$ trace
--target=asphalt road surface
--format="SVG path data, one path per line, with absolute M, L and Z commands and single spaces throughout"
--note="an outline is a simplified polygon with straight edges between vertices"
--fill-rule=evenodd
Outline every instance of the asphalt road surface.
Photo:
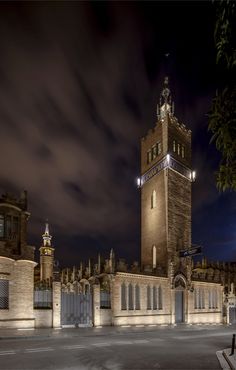
M 236 326 L 226 327 L 222 326 L 192 327 L 177 326 L 172 328 L 168 327 L 154 328 L 141 327 L 131 328 L 112 328 L 60 330 L 53 338 L 44 336 L 32 338 L 25 338 L 6 340 L 0 340 L 0 370 L 7 370 L 32 370 L 36 369 L 51 370 L 112 370 L 175 369 L 197 370 L 201 369 L 214 370 L 221 369 L 216 356 L 216 351 L 221 350 L 230 346 L 232 334 L 236 332 Z

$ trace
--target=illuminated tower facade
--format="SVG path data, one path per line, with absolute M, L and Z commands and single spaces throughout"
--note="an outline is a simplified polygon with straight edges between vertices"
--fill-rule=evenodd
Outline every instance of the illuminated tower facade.
M 157 122 L 155 127 L 149 130 L 147 134 L 141 141 L 141 176 L 140 180 L 141 194 L 141 263 L 143 268 L 160 269 L 167 273 L 170 263 L 177 268 L 179 264 L 179 251 L 191 248 L 191 183 L 194 179 L 195 173 L 191 171 L 191 131 L 178 121 L 174 114 L 174 108 L 168 83 L 167 76 L 164 81 L 164 86 L 160 96 L 160 103 L 157 107 Z
M 40 248 L 40 280 L 48 280 L 52 279 L 53 275 L 54 255 L 54 249 L 51 244 L 51 241 L 52 237 L 49 232 L 49 225 L 50 224 L 46 223 L 45 230 L 44 234 L 42 236 L 43 240 L 43 244 Z

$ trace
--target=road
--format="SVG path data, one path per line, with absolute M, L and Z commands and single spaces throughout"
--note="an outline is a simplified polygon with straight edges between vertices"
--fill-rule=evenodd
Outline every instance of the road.
M 216 351 L 229 347 L 232 335 L 236 331 L 236 327 L 213 326 L 201 327 L 191 327 L 182 326 L 173 328 L 167 327 L 106 328 L 76 329 L 71 330 L 65 329 L 58 331 L 54 337 L 45 337 L 25 338 L 6 340 L 0 340 L 0 369 L 5 370 L 32 370 L 36 369 L 51 370 L 123 370 L 166 369 L 172 370 L 179 369 L 197 370 L 201 369 L 214 370 L 221 369 L 216 356 Z

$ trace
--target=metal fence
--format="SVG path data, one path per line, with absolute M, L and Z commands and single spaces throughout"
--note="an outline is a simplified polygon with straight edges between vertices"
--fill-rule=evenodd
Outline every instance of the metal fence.
M 236 322 L 236 307 L 232 306 L 234 307 L 229 307 L 229 323 L 231 324 L 235 324 Z
M 43 290 L 34 290 L 34 308 L 46 308 L 51 309 L 52 307 L 52 289 L 45 289 Z
M 9 307 L 9 281 L 4 279 L 0 279 L 0 309 L 8 309 Z
M 101 290 L 100 293 L 100 308 L 102 309 L 104 309 L 102 308 L 107 309 L 111 308 L 111 298 L 110 293 L 109 291 L 105 291 Z

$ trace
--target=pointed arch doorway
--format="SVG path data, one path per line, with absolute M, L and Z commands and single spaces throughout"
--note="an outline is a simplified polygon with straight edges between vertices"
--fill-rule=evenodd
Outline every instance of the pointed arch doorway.
M 184 277 L 180 275 L 177 275 L 175 279 L 175 323 L 184 323 L 185 321 L 185 295 L 186 283 Z

